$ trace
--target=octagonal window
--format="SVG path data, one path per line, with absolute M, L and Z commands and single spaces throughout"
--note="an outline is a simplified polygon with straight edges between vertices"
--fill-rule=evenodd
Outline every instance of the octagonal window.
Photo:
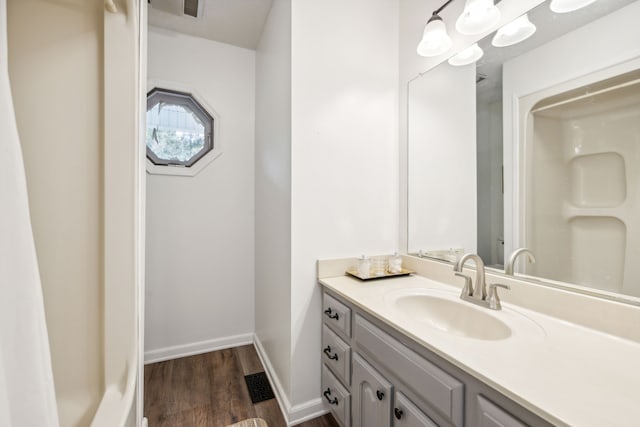
M 147 157 L 154 165 L 176 165 L 190 167 L 214 148 L 213 133 L 214 119 L 190 94 L 164 89 L 156 88 L 149 92 L 147 98 L 147 118 L 146 137 Z

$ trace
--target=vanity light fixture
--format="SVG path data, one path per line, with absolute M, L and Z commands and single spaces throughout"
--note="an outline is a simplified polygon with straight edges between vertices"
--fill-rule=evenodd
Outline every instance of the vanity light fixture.
M 597 0 L 552 0 L 550 4 L 550 8 L 553 12 L 558 13 L 566 13 L 574 11 L 585 7 L 595 2 Z
M 480 34 L 493 28 L 499 22 L 501 15 L 500 10 L 496 7 L 493 0 L 466 0 L 464 10 L 458 18 L 456 22 L 456 28 L 461 34 L 468 35 L 473 35 Z
M 504 47 L 513 45 L 521 42 L 532 36 L 536 31 L 536 26 L 529 21 L 527 14 L 524 14 L 499 29 L 496 33 L 492 40 L 492 45 L 496 47 Z
M 462 66 L 470 64 L 475 62 L 481 58 L 484 53 L 482 49 L 476 43 L 465 49 L 449 59 L 448 63 L 453 66 Z
M 466 0 L 464 10 L 456 22 L 456 28 L 462 35 L 474 35 L 483 33 L 491 29 L 497 24 L 500 19 L 501 14 L 499 9 L 495 5 L 495 0 Z M 439 14 L 454 0 L 448 0 L 439 8 L 434 11 L 425 26 L 422 38 L 417 48 L 417 53 L 422 56 L 431 57 L 440 55 L 450 50 L 453 44 L 452 38 L 448 35 L 445 24 Z
M 437 56 L 446 52 L 452 47 L 453 42 L 446 30 L 445 24 L 439 14 L 440 11 L 449 4 L 451 0 L 450 0 L 433 13 L 425 26 L 422 38 L 417 48 L 417 53 L 422 56 L 427 57 Z

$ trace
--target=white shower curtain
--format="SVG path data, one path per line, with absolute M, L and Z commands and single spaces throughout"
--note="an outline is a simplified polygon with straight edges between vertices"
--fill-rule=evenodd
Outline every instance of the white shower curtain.
M 46 328 L 42 293 L 29 213 L 25 174 L 10 89 L 8 71 L 6 17 L 6 0 L 0 0 L 0 427 L 41 427 L 58 426 L 58 420 L 47 332 Z

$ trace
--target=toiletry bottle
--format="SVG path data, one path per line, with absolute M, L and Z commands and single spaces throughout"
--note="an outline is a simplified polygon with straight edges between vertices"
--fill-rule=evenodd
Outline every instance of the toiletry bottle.
M 401 273 L 402 269 L 402 259 L 400 255 L 396 252 L 394 255 L 389 258 L 388 265 L 388 269 L 389 273 L 398 274 L 396 273 Z
M 358 268 L 358 275 L 362 278 L 368 278 L 370 274 L 370 259 L 364 255 L 361 255 L 363 256 L 359 259 Z

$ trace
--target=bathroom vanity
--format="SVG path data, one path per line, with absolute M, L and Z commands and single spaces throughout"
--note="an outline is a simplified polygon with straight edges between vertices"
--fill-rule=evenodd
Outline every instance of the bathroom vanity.
M 593 426 L 635 425 L 640 419 L 640 408 L 637 402 L 640 378 L 636 363 L 640 358 L 640 344 L 512 304 L 505 289 L 503 310 L 495 311 L 473 305 L 459 299 L 460 289 L 450 266 L 432 261 L 418 260 L 427 275 L 364 282 L 354 278 L 332 273 L 320 265 L 319 279 L 323 289 L 322 308 L 322 398 L 341 426 L 548 426 L 552 425 Z M 516 279 L 510 281 L 517 298 L 529 291 L 520 289 Z

